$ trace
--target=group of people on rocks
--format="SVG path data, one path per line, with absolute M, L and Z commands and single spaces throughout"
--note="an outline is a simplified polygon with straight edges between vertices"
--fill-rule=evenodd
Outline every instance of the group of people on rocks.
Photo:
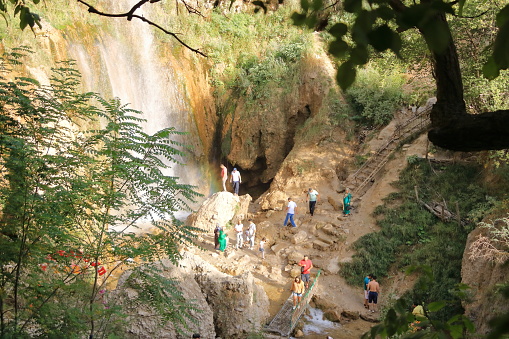
M 310 276 L 310 272 L 313 267 L 312 261 L 310 260 L 308 255 L 304 255 L 304 259 L 297 264 L 301 267 L 301 275 L 295 278 L 292 283 L 291 288 L 293 299 L 293 309 L 295 309 L 300 302 L 305 290 L 309 288 Z M 236 237 L 235 249 L 240 249 L 244 247 L 249 247 L 252 251 L 255 244 L 256 226 L 251 218 L 249 221 L 249 228 L 245 230 L 240 218 L 234 226 Z M 286 208 L 286 214 L 283 226 L 287 226 L 289 222 L 292 227 L 297 227 L 294 218 L 297 212 L 297 203 L 289 196 Z M 223 228 L 218 224 L 214 231 L 215 249 L 224 252 L 227 244 L 227 237 Z M 311 216 L 315 215 L 316 206 L 319 200 L 319 194 L 317 190 L 310 187 L 306 192 L 306 201 L 308 204 L 309 212 Z M 242 183 L 241 175 L 237 168 L 233 168 L 229 178 L 230 182 L 233 186 L 234 195 L 238 196 L 241 182 Z M 349 216 L 351 211 L 351 204 L 352 196 L 348 188 L 346 188 L 342 201 L 344 216 Z M 227 191 L 226 184 L 228 180 L 228 170 L 222 163 L 220 166 L 223 191 Z M 264 236 L 259 243 L 259 252 L 263 260 L 265 257 L 265 247 L 267 240 Z M 376 305 L 376 296 L 374 300 L 374 305 Z
M 289 221 L 293 228 L 297 226 L 294 220 L 294 217 L 297 212 L 297 205 L 290 196 L 288 202 L 286 209 L 286 216 L 284 221 L 283 226 L 287 226 Z M 309 212 L 312 217 L 315 212 L 316 205 L 319 199 L 319 194 L 314 188 L 309 188 L 306 193 L 306 201 L 308 202 Z M 351 205 L 352 195 L 347 187 L 342 201 L 343 207 L 343 216 L 349 216 L 351 211 Z
M 256 229 L 256 225 L 252 219 L 248 219 L 249 224 L 248 229 L 244 231 L 244 226 L 240 217 L 234 227 L 234 231 L 236 232 L 236 241 L 235 248 L 240 249 L 244 247 L 249 247 L 249 249 L 253 250 L 255 243 Z M 227 238 L 226 233 L 222 227 L 218 223 L 214 231 L 215 249 L 224 252 L 226 248 L 227 244 Z M 267 239 L 264 236 L 259 243 L 259 251 L 261 254 L 262 259 L 265 259 L 265 244 L 267 243 Z

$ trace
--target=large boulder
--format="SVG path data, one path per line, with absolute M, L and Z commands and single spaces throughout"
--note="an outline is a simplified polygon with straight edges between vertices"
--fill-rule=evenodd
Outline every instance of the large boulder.
M 252 199 L 250 195 L 235 196 L 235 195 L 229 192 L 217 192 L 203 202 L 198 211 L 190 215 L 187 220 L 187 224 L 201 229 L 207 232 L 212 232 L 217 224 L 224 226 L 230 223 L 233 225 L 238 218 L 245 219 L 247 215 L 249 204 Z
M 158 274 L 169 280 L 173 279 L 177 281 L 176 289 L 181 293 L 183 298 L 188 301 L 192 300 L 194 310 L 190 310 L 191 317 L 196 321 L 188 321 L 189 333 L 182 335 L 178 333 L 171 322 L 167 322 L 163 327 L 159 326 L 160 314 L 145 303 L 141 302 L 139 297 L 144 291 L 134 288 L 131 277 L 132 271 L 127 271 L 120 279 L 116 290 L 110 293 L 109 300 L 121 302 L 128 314 L 125 329 L 125 338 L 189 338 L 193 332 L 200 332 L 203 338 L 245 338 L 251 333 L 260 331 L 269 316 L 268 310 L 269 304 L 268 298 L 263 288 L 256 283 L 253 276 L 249 271 L 234 277 L 220 271 L 199 257 L 185 252 L 183 258 L 176 267 L 168 259 L 154 264 L 158 269 Z
M 191 334 L 198 331 L 205 338 L 214 338 L 216 335 L 214 325 L 214 317 L 212 308 L 207 303 L 206 296 L 202 292 L 201 287 L 194 279 L 195 273 L 191 271 L 187 271 L 175 266 L 166 260 L 164 260 L 151 266 L 156 266 L 158 274 L 169 280 L 173 279 L 177 282 L 176 288 L 185 300 L 193 300 L 192 305 L 194 309 L 189 310 L 191 317 L 197 322 L 187 321 L 190 330 L 186 335 L 179 334 L 172 321 L 163 322 L 161 315 L 156 310 L 149 306 L 145 300 L 144 291 L 135 285 L 140 285 L 141 280 L 137 278 L 135 280 L 132 276 L 133 270 L 126 271 L 120 278 L 117 285 L 117 288 L 108 295 L 108 304 L 122 304 L 123 310 L 127 315 L 124 327 L 125 332 L 123 337 L 128 339 L 173 338 L 181 339 L 190 338 Z
M 262 287 L 256 284 L 252 274 L 250 272 L 246 272 L 241 275 L 234 277 L 229 276 L 217 277 L 209 275 L 199 275 L 197 280 L 201 287 L 214 314 L 214 324 L 217 331 L 217 336 L 224 338 L 245 338 L 251 333 L 261 331 L 263 326 L 268 318 L 269 301 L 267 295 Z
M 259 203 L 262 210 L 282 210 L 286 207 L 288 196 L 286 193 L 278 190 L 273 191 L 268 193 L 264 195 L 259 199 Z

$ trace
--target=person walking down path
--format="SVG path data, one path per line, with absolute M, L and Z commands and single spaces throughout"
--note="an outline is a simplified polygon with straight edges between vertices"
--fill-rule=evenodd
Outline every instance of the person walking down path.
M 301 268 L 301 279 L 305 284 L 306 289 L 310 288 L 309 287 L 310 276 L 310 272 L 313 267 L 312 261 L 310 260 L 308 255 L 304 255 L 304 258 L 297 264 L 302 267 Z
M 297 306 L 301 301 L 302 296 L 305 290 L 304 282 L 298 277 L 296 277 L 292 283 L 291 289 L 293 298 L 293 309 L 295 310 Z
M 219 250 L 222 252 L 224 252 L 226 248 L 227 244 L 227 236 L 223 229 L 222 228 L 219 234 Z
M 291 199 L 293 198 L 288 198 L 288 203 L 286 211 L 287 212 L 283 226 L 287 226 L 289 219 L 293 227 L 297 227 L 294 221 L 294 215 L 296 214 L 297 210 L 297 204 Z
M 236 195 L 238 196 L 241 180 L 241 176 L 239 170 L 238 172 L 236 168 L 233 168 L 233 170 L 231 173 L 230 182 L 232 182 L 234 191 L 234 195 Z
M 380 293 L 380 288 L 379 284 L 376 280 L 376 276 L 372 276 L 370 281 L 367 286 L 368 294 L 369 311 L 373 313 L 377 311 L 377 305 L 378 297 Z
M 263 259 L 265 259 L 265 245 L 267 241 L 267 240 L 264 236 L 264 239 L 263 237 L 259 244 L 259 250 L 261 253 L 262 260 Z
M 369 308 L 368 301 L 368 293 L 367 286 L 371 280 L 372 274 L 368 274 L 364 279 L 363 283 L 364 287 L 364 306 L 367 310 Z
M 214 249 L 217 250 L 218 250 L 220 245 L 219 242 L 219 236 L 221 229 L 220 225 L 218 224 L 217 224 L 215 229 L 214 230 Z
M 316 204 L 317 204 L 319 193 L 315 190 L 309 187 L 307 195 L 307 200 L 309 203 L 309 210 L 312 217 L 314 214 Z
M 220 165 L 221 171 L 221 176 L 223 188 L 223 191 L 227 192 L 226 186 L 226 182 L 228 178 L 228 172 L 226 167 L 222 164 Z
M 343 212 L 344 216 L 348 216 L 350 214 L 351 208 L 351 204 L 352 196 L 348 188 L 345 190 L 345 194 L 343 198 Z
M 250 222 L 248 230 L 248 239 L 251 251 L 253 249 L 255 242 L 256 226 L 252 220 L 252 219 L 247 220 Z
M 236 249 L 242 248 L 243 244 L 243 227 L 244 227 L 240 220 L 241 219 L 239 219 L 237 224 L 234 227 L 234 229 L 236 233 Z

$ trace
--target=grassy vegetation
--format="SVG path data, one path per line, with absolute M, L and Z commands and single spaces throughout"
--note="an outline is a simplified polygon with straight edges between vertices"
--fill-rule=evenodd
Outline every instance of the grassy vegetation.
M 381 277 L 382 285 L 384 278 L 389 277 L 393 269 L 402 270 L 409 266 L 427 265 L 432 269 L 433 279 L 424 290 L 417 288 L 407 294 L 409 300 L 416 299 L 426 303 L 439 300 L 459 300 L 454 291 L 456 284 L 460 283 L 461 264 L 466 238 L 476 222 L 490 206 L 480 175 L 481 168 L 477 166 L 456 164 L 446 165 L 431 164 L 426 161 L 413 159 L 412 163 L 405 169 L 396 185 L 401 191 L 392 194 L 386 199 L 383 205 L 376 208 L 375 212 L 381 231 L 363 236 L 353 245 L 357 252 L 351 263 L 343 264 L 341 273 L 350 284 L 358 284 L 366 274 L 371 273 Z M 424 202 L 445 202 L 451 211 L 455 212 L 457 204 L 462 218 L 469 218 L 470 223 L 464 227 L 456 222 L 445 222 L 436 217 L 417 202 L 415 190 Z M 461 306 L 458 302 L 455 308 L 447 308 L 438 313 L 438 317 L 445 317 L 461 312 Z

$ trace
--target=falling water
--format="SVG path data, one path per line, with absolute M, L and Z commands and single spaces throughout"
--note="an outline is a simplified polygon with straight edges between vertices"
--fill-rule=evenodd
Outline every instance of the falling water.
M 336 333 L 340 330 L 341 326 L 337 323 L 332 322 L 323 318 L 323 311 L 315 308 L 309 307 L 309 313 L 304 316 L 304 326 L 302 330 L 306 338 L 311 339 L 325 339 L 328 335 L 334 338 Z
M 144 131 L 151 134 L 163 128 L 174 127 L 179 131 L 185 131 L 190 133 L 185 137 L 173 136 L 175 140 L 182 142 L 193 148 L 193 154 L 198 154 L 202 152 L 195 125 L 191 108 L 185 99 L 186 95 L 183 84 L 178 82 L 178 76 L 171 68 L 171 64 L 158 57 L 157 46 L 158 42 L 155 38 L 153 28 L 142 22 L 121 20 L 108 18 L 104 20 L 104 28 L 100 28 L 92 34 L 96 35 L 94 46 L 88 46 L 80 41 L 70 41 L 70 56 L 76 60 L 83 77 L 83 82 L 86 90 L 98 92 L 104 97 L 119 97 L 122 103 L 129 104 L 129 107 L 143 112 L 143 117 L 146 121 L 143 126 Z M 209 187 L 203 187 L 203 182 L 199 164 L 197 159 L 191 155 L 179 161 L 186 163 L 185 167 L 173 165 L 166 174 L 180 177 L 182 182 L 198 186 L 200 192 L 205 192 Z M 121 9 L 113 1 L 110 7 L 113 12 L 126 12 L 125 8 Z

